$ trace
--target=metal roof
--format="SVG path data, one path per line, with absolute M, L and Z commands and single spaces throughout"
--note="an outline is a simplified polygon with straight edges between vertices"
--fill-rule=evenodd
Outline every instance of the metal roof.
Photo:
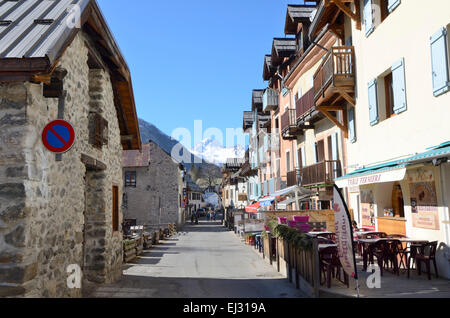
M 80 14 L 84 11 L 89 3 L 89 0 L 20 0 L 18 1 L 2 1 L 0 4 L 0 58 L 41 58 L 48 57 L 51 63 L 57 58 L 56 54 L 63 45 L 65 39 L 69 36 L 73 29 L 72 25 L 77 12 Z
M 123 149 L 140 149 L 141 143 L 130 72 L 127 64 L 95 0 L 0 0 L 0 81 L 4 82 L 15 81 L 27 81 L 44 82 L 52 76 L 59 59 L 81 29 L 91 38 L 94 46 L 112 74 L 112 80 L 113 88 L 117 96 L 116 104 L 121 135 L 128 137 L 122 140 Z

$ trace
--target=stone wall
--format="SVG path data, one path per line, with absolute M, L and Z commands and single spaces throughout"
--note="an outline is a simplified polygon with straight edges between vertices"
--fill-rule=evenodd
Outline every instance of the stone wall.
M 137 184 L 136 188 L 126 187 L 125 192 L 127 196 L 127 208 L 124 212 L 124 219 L 137 219 L 138 225 L 152 225 L 174 223 L 181 226 L 180 219 L 184 220 L 179 203 L 179 195 L 183 193 L 183 187 L 178 164 L 174 162 L 170 156 L 154 143 L 150 141 L 150 166 L 142 168 L 124 168 L 124 171 L 136 171 L 136 180 Z
M 122 172 L 121 168 L 122 150 L 119 128 L 111 84 L 108 73 L 102 70 L 90 70 L 87 63 L 89 53 L 84 42 L 89 40 L 80 31 L 61 59 L 58 66 L 68 71 L 64 79 L 65 103 L 64 119 L 72 123 L 76 133 L 76 140 L 72 150 L 62 155 L 62 161 L 56 161 L 56 156 L 45 149 L 40 138 L 45 125 L 58 117 L 58 99 L 43 97 L 43 84 L 21 83 L 0 85 L 0 278 L 0 296 L 57 297 L 78 297 L 82 295 L 81 290 L 67 288 L 67 267 L 73 263 L 83 267 L 85 285 L 90 280 L 97 283 L 112 282 L 121 276 L 122 254 L 122 232 L 112 233 L 112 186 L 117 185 L 122 190 Z M 99 150 L 89 144 L 89 113 L 95 107 L 109 123 L 109 142 Z M 89 172 L 81 161 L 81 154 L 86 154 L 104 163 L 108 167 L 102 172 Z

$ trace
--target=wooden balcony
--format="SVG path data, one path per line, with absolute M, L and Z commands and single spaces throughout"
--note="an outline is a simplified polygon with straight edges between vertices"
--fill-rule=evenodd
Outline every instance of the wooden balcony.
M 279 92 L 276 90 L 269 88 L 265 90 L 263 97 L 263 110 L 264 112 L 273 111 L 277 109 L 279 104 Z
M 337 105 L 339 101 L 346 100 L 354 106 L 355 80 L 354 47 L 352 46 L 341 46 L 339 47 L 333 47 L 324 58 L 323 62 L 317 71 L 314 76 L 314 99 L 316 107 L 324 107 Z
M 297 136 L 302 134 L 303 130 L 298 127 L 297 123 L 296 114 L 296 110 L 294 109 L 287 109 L 282 116 L 281 119 L 282 138 L 285 140 L 293 140 L 297 139 Z
M 296 169 L 287 173 L 287 187 L 289 187 L 299 185 L 300 178 L 300 174 L 301 170 L 300 169 Z
M 314 95 L 314 88 L 311 88 L 310 90 L 299 99 L 296 102 L 296 114 L 297 120 L 300 120 L 305 117 L 311 114 L 315 110 Z
M 340 161 L 325 161 L 320 163 L 306 167 L 302 168 L 300 173 L 301 177 L 301 185 L 305 187 L 310 187 L 324 185 L 333 185 L 335 179 L 342 176 L 342 170 Z

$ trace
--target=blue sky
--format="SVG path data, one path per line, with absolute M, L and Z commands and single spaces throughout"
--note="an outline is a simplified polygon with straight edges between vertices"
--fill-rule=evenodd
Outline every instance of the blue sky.
M 211 127 L 222 129 L 225 135 L 225 129 L 242 127 L 242 112 L 251 108 L 251 90 L 255 88 L 264 88 L 265 84 L 262 79 L 263 57 L 270 52 L 273 37 L 284 37 L 284 24 L 288 3 L 299 3 L 303 1 L 273 0 L 175 0 L 167 1 L 145 0 L 98 0 L 101 9 L 129 65 L 132 76 L 138 116 L 155 125 L 170 136 L 174 128 L 183 127 L 193 131 L 195 120 L 203 120 L 203 129 Z

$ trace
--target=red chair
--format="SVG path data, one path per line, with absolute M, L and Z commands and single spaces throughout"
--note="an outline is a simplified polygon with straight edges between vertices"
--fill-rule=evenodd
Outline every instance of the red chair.
M 427 271 L 428 279 L 431 280 L 431 261 L 433 262 L 436 275 L 436 278 L 438 278 L 438 271 L 436 261 L 436 254 L 438 243 L 439 242 L 435 241 L 421 246 L 420 251 L 416 256 L 416 260 L 417 268 L 419 276 L 421 275 L 421 263 L 424 262 L 426 266 Z

